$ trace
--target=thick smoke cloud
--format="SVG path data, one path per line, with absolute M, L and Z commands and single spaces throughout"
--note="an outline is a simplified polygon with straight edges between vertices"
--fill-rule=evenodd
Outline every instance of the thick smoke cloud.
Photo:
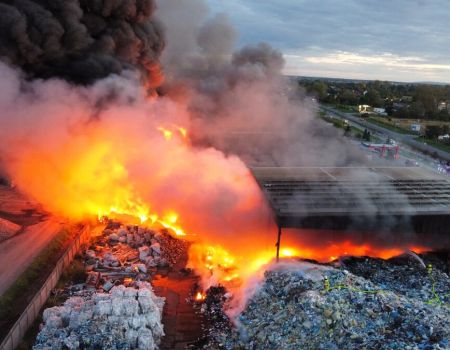
M 163 33 L 159 24 L 151 18 L 156 8 L 153 0 L 8 0 L 0 2 L 0 58 L 10 64 L 22 68 L 30 78 L 42 77 L 40 78 L 60 77 L 75 83 L 89 84 L 112 73 L 120 73 L 126 69 L 139 68 L 143 78 L 148 87 L 157 87 L 162 81 L 162 75 L 158 59 L 164 47 Z
M 281 52 L 263 43 L 235 50 L 235 41 L 237 36 L 225 14 L 210 15 L 199 1 L 164 0 L 159 1 L 157 15 L 167 28 L 167 48 L 162 57 L 168 76 L 167 92 L 177 97 L 181 94 L 192 115 L 191 126 L 192 134 L 197 144 L 214 146 L 228 153 L 237 154 L 252 165 L 329 166 L 361 165 L 365 163 L 365 157 L 351 145 L 332 127 L 327 127 L 315 117 L 315 105 L 299 89 L 297 85 L 283 77 L 282 72 L 285 63 Z M 190 20 L 191 13 L 195 13 L 195 20 Z M 186 87 L 180 92 L 180 84 Z M 182 33 L 175 31 L 181 27 Z

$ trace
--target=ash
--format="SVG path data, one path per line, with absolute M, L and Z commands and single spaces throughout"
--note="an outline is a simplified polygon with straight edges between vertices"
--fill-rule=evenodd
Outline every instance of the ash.
M 371 258 L 347 258 L 326 266 L 315 264 L 298 263 L 298 268 L 280 269 L 266 272 L 264 284 L 248 302 L 245 309 L 237 318 L 235 327 L 227 326 L 223 319 L 220 327 L 210 327 L 208 343 L 204 349 L 344 349 L 409 349 L 413 350 L 438 349 L 450 349 L 450 282 L 447 258 L 436 254 L 421 255 L 426 267 L 416 258 L 408 256 L 387 260 Z M 216 318 L 219 310 L 209 307 L 210 313 Z M 316 278 L 319 270 L 321 277 Z
M 38 350 L 47 349 L 157 349 L 164 334 L 162 320 L 162 311 L 166 299 L 155 295 L 150 281 L 160 267 L 170 268 L 186 255 L 187 243 L 171 236 L 166 230 L 157 231 L 142 227 L 122 225 L 116 222 L 109 222 L 108 226 L 95 238 L 95 243 L 85 250 L 82 257 L 87 277 L 85 283 L 69 284 L 54 293 L 67 300 L 62 305 L 46 309 L 43 314 L 43 321 L 33 349 Z

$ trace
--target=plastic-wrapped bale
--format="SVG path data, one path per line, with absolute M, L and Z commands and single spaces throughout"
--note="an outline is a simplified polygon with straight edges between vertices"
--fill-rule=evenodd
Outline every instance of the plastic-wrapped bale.
M 111 289 L 110 293 L 95 293 L 89 297 L 71 297 L 62 306 L 45 309 L 43 315 L 43 325 L 34 345 L 33 349 L 38 350 L 50 349 L 54 350 L 65 349 L 146 349 L 150 350 L 157 349 L 161 338 L 164 334 L 161 319 L 164 298 L 157 297 L 154 293 L 151 285 L 147 282 L 141 282 L 138 287 L 139 289 L 117 286 Z

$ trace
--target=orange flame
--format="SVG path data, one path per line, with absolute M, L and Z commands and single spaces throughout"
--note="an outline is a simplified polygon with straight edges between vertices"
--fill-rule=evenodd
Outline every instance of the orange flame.
M 195 296 L 195 300 L 197 301 L 201 301 L 205 300 L 206 296 L 207 295 L 203 293 L 199 291 L 198 291 Z
M 157 130 L 161 131 L 163 135 L 166 140 L 171 140 L 173 135 L 173 132 L 165 128 L 160 126 L 160 127 L 157 128 Z

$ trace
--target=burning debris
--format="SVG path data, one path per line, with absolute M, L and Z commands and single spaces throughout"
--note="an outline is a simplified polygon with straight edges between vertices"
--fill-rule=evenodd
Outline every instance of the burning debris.
M 450 317 L 450 280 L 445 263 L 439 262 L 434 269 L 425 269 L 419 262 L 406 258 L 385 260 L 369 258 L 348 258 L 341 266 L 333 267 L 302 262 L 294 263 L 266 272 L 264 283 L 248 302 L 246 308 L 235 320 L 237 327 L 233 328 L 222 318 L 220 327 L 212 327 L 210 331 L 211 341 L 204 349 L 387 349 L 450 349 L 450 331 L 448 326 Z M 217 309 L 225 300 L 216 300 L 216 304 L 208 305 L 206 309 L 216 319 L 220 318 L 220 313 Z M 428 265 L 433 259 L 432 253 L 424 259 Z

